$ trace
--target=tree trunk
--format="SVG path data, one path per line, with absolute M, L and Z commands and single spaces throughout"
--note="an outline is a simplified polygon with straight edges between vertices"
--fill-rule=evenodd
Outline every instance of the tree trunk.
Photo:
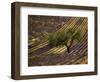
M 67 52 L 70 53 L 70 47 L 69 46 L 65 46 L 67 47 Z
M 67 49 L 67 52 L 70 53 L 70 47 L 72 46 L 73 42 L 74 39 L 72 37 L 71 40 L 69 44 L 68 46 L 68 44 L 66 45 Z

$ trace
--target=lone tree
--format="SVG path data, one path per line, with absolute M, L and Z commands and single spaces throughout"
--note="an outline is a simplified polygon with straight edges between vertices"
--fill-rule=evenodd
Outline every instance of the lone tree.
M 69 52 L 70 54 L 70 48 L 75 40 L 77 43 L 79 42 L 81 38 L 81 34 L 80 30 L 77 30 L 73 28 L 69 28 L 69 29 L 62 31 L 54 32 L 49 34 L 48 38 L 50 46 L 54 47 L 61 46 L 66 46 L 68 54 Z

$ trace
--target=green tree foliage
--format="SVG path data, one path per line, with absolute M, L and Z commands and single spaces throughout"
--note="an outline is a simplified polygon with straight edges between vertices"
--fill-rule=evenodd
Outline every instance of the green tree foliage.
M 62 31 L 50 33 L 48 37 L 49 42 L 50 46 L 54 47 L 57 46 L 55 47 L 60 46 L 66 46 L 67 48 L 68 54 L 70 52 L 70 48 L 72 45 L 74 41 L 79 42 L 81 38 L 81 34 L 80 30 L 72 29 L 74 28 L 69 28 L 69 29 Z

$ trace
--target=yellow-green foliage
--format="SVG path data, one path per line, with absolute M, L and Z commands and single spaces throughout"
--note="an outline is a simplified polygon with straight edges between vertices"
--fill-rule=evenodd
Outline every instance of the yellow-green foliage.
M 67 46 L 71 46 L 74 40 L 77 40 L 75 41 L 79 42 L 81 38 L 81 34 L 80 30 L 72 29 L 74 28 L 70 28 L 68 29 L 63 31 L 50 33 L 48 36 L 48 40 L 50 45 L 53 46 L 59 46 L 63 45 Z

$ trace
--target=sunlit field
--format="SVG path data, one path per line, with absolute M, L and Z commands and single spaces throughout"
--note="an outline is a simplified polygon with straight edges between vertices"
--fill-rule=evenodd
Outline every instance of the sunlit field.
M 58 16 L 45 16 L 29 15 L 28 18 L 28 66 L 42 66 L 59 65 L 72 65 L 83 64 L 87 64 L 88 62 L 88 40 L 87 42 L 88 36 L 88 28 L 87 30 L 88 23 L 88 19 L 85 17 L 76 17 Z

